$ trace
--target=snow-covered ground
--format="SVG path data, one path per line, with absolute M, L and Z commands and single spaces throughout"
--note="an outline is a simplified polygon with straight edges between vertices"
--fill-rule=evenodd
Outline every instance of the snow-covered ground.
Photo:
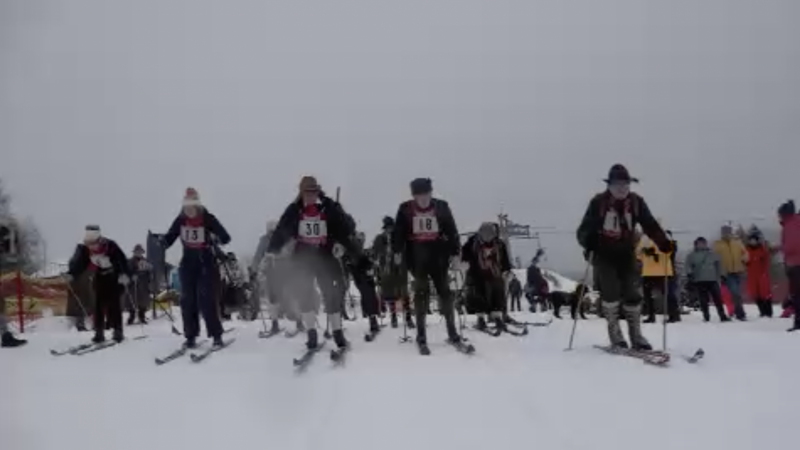
M 305 373 L 295 375 L 291 360 L 302 352 L 304 337 L 257 339 L 260 323 L 234 323 L 237 343 L 196 366 L 187 357 L 157 368 L 152 358 L 168 353 L 180 343 L 163 320 L 146 327 L 149 339 L 125 342 L 122 346 L 84 356 L 51 357 L 48 350 L 73 345 L 90 337 L 65 331 L 57 319 L 38 325 L 25 348 L 0 351 L 0 448 L 11 450 L 132 450 L 221 449 L 342 450 L 475 449 L 501 448 L 657 450 L 696 449 L 746 450 L 790 447 L 796 444 L 797 378 L 800 373 L 800 336 L 785 333 L 789 321 L 778 319 L 726 324 L 703 324 L 697 315 L 669 328 L 670 349 L 679 355 L 703 346 L 708 356 L 695 366 L 674 358 L 670 368 L 648 366 L 637 360 L 604 354 L 591 347 L 605 342 L 604 323 L 597 319 L 579 322 L 574 352 L 564 352 L 572 322 L 558 321 L 548 328 L 531 328 L 529 337 L 489 337 L 470 330 L 466 333 L 478 349 L 475 356 L 460 355 L 443 343 L 444 329 L 437 316 L 431 322 L 432 357 L 418 356 L 413 344 L 398 343 L 402 330 L 386 329 L 374 344 L 363 342 L 364 321 L 346 323 L 354 347 L 344 367 L 333 367 L 325 353 L 318 354 Z M 645 325 L 646 334 L 657 347 L 661 341 L 661 325 Z M 137 326 L 127 328 L 128 337 L 136 337 L 142 330 Z

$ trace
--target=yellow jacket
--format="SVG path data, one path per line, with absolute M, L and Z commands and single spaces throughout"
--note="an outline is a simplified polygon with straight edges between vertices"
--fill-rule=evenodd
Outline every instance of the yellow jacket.
M 736 238 L 732 238 L 726 241 L 721 239 L 713 243 L 713 250 L 718 256 L 720 260 L 720 268 L 723 275 L 731 273 L 745 273 L 745 262 L 747 258 L 747 253 L 742 241 Z
M 663 253 L 659 251 L 653 242 L 646 238 L 642 238 L 637 248 L 637 258 L 641 261 L 642 265 L 641 275 L 644 277 L 670 277 L 674 275 L 671 259 L 669 253 Z M 652 256 L 644 253 L 648 249 L 652 249 L 656 257 Z

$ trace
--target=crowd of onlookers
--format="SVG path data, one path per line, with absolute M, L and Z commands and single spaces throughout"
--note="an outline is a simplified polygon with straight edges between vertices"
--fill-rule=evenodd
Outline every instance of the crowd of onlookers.
M 771 318 L 775 314 L 773 306 L 776 301 L 783 306 L 782 317 L 796 317 L 791 331 L 800 329 L 800 317 L 795 313 L 800 302 L 800 218 L 791 200 L 779 207 L 778 214 L 782 227 L 780 242 L 770 243 L 755 225 L 748 230 L 740 229 L 735 232 L 730 225 L 721 227 L 719 238 L 711 243 L 702 236 L 695 239 L 692 248 L 682 260 L 677 260 L 678 244 L 667 230 L 674 250 L 671 254 L 662 253 L 647 237 L 640 238 L 636 253 L 641 275 L 640 291 L 643 298 L 643 310 L 644 322 L 655 322 L 657 313 L 666 314 L 669 322 L 681 322 L 681 315 L 688 308 L 700 310 L 705 321 L 711 320 L 711 305 L 715 309 L 720 321 L 747 320 L 745 299 L 755 303 L 760 317 Z M 571 304 L 574 318 L 576 304 L 583 303 L 577 299 L 584 292 L 582 286 L 569 298 L 549 291 L 536 257 L 528 269 L 525 289 L 513 284 L 508 288 L 513 310 L 519 308 L 516 300 L 522 291 L 526 292 L 534 311 L 539 303 L 549 304 L 557 314 L 560 305 Z M 774 287 L 783 284 L 788 288 L 779 290 L 785 298 L 775 298 Z M 656 298 L 656 292 L 661 294 L 660 300 Z

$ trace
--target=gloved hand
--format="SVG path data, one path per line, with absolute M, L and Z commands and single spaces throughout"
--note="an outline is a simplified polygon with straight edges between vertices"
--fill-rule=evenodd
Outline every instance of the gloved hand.
M 119 284 L 124 286 L 128 286 L 130 282 L 130 278 L 125 274 L 121 274 L 118 278 L 118 282 Z
M 335 243 L 332 248 L 332 253 L 335 258 L 340 259 L 344 256 L 345 252 L 345 250 L 344 246 L 338 243 Z
M 402 263 L 403 259 L 403 255 L 400 253 L 395 253 L 393 257 L 393 260 L 394 264 L 399 265 Z
M 674 251 L 672 243 L 670 240 L 664 240 L 656 243 L 656 245 L 661 252 L 666 254 L 670 254 Z
M 457 255 L 453 256 L 451 256 L 449 262 L 451 268 L 455 269 L 459 268 L 461 261 L 460 257 Z

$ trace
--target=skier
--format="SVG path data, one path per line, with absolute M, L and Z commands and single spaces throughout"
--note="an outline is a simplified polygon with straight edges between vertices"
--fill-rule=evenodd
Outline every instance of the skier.
M 146 313 L 151 301 L 152 266 L 145 257 L 145 251 L 141 244 L 137 244 L 133 250 L 133 256 L 129 261 L 129 269 L 132 274 L 132 293 L 127 302 L 129 316 L 127 324 L 132 326 L 137 318 L 141 324 L 147 324 Z
M 778 213 L 779 219 L 782 227 L 781 238 L 781 250 L 783 251 L 789 285 L 789 294 L 793 300 L 794 321 L 792 326 L 788 331 L 792 332 L 800 330 L 800 217 L 797 213 L 794 202 L 790 200 L 780 206 Z
M 223 254 L 220 249 L 215 252 L 218 256 L 217 262 L 220 269 L 219 274 L 220 288 L 220 310 L 223 320 L 231 320 L 231 311 L 235 310 L 239 310 L 244 306 L 246 299 L 246 282 L 237 258 L 234 252 L 230 252 Z
M 746 269 L 745 286 L 748 297 L 754 300 L 758 308 L 760 317 L 772 318 L 773 314 L 773 309 L 771 287 L 771 283 L 769 273 L 771 262 L 771 252 L 760 231 L 754 226 L 747 232 L 745 248 L 746 253 L 745 264 Z
M 709 305 L 709 296 L 713 302 L 721 322 L 726 322 L 730 321 L 723 307 L 719 283 L 721 272 L 720 261 L 718 255 L 709 249 L 706 239 L 701 236 L 694 240 L 694 250 L 686 257 L 685 268 L 691 292 L 698 298 L 705 323 L 710 320 Z
M 12 293 L 11 285 L 2 283 L 0 279 L 0 348 L 12 348 L 21 346 L 27 344 L 26 340 L 16 338 L 11 332 L 8 327 L 8 321 L 5 312 L 6 305 L 5 304 L 5 299 L 7 295 L 11 295 Z M 8 291 L 4 288 L 8 286 Z M 0 257 L 4 256 L 1 253 Z
M 494 323 L 497 331 L 504 331 L 506 327 L 503 315 L 506 302 L 506 295 L 505 288 L 506 280 L 510 275 L 512 267 L 507 247 L 497 233 L 497 229 L 493 223 L 486 222 L 481 225 L 476 233 L 469 237 L 461 249 L 461 259 L 469 264 L 466 275 L 475 294 L 475 298 L 479 300 L 477 329 L 487 331 L 486 314 Z
M 162 238 L 162 245 L 166 251 L 179 237 L 183 246 L 183 256 L 178 270 L 181 290 L 180 300 L 186 348 L 195 348 L 200 329 L 199 317 L 202 313 L 208 334 L 212 338 L 214 347 L 224 347 L 222 339 L 223 330 L 216 293 L 218 275 L 214 250 L 213 246 L 217 243 L 224 245 L 230 243 L 231 237 L 218 219 L 202 205 L 198 192 L 190 187 L 186 189 L 182 204 L 182 210 L 174 220 L 168 231 Z
M 130 270 L 126 256 L 116 242 L 103 236 L 98 225 L 88 225 L 85 229 L 85 236 L 82 244 L 78 244 L 72 257 L 69 262 L 68 273 L 64 276 L 68 282 L 84 273 L 88 269 L 94 270 L 93 286 L 95 301 L 93 316 L 95 334 L 92 340 L 95 344 L 104 343 L 106 324 L 113 330 L 113 340 L 118 343 L 124 341 L 123 323 L 121 303 L 123 294 L 130 282 Z
M 351 240 L 354 230 L 349 226 L 346 214 L 339 203 L 325 195 L 315 177 L 305 176 L 300 181 L 298 198 L 288 205 L 280 219 L 276 229 L 272 235 L 267 250 L 267 258 L 274 261 L 277 254 L 290 240 L 294 239 L 293 264 L 301 279 L 297 280 L 297 285 L 302 319 L 307 331 L 307 349 L 313 350 L 319 347 L 316 319 L 314 281 L 316 280 L 324 301 L 330 328 L 335 342 L 339 349 L 344 349 L 349 346 L 342 329 L 342 308 L 344 301 L 344 288 L 336 283 L 341 283 L 341 268 L 336 256 L 342 256 L 346 250 L 353 255 L 358 255 L 355 245 Z
M 415 325 L 412 315 L 408 290 L 408 273 L 403 264 L 395 264 L 391 246 L 392 234 L 395 227 L 395 223 L 393 217 L 385 216 L 383 220 L 381 233 L 376 236 L 373 242 L 372 253 L 379 269 L 378 273 L 381 297 L 384 302 L 389 305 L 391 327 L 397 328 L 398 324 L 397 309 L 397 303 L 402 301 L 402 307 L 405 312 L 405 323 L 408 328 L 414 329 Z
M 508 286 L 509 295 L 511 300 L 510 311 L 522 311 L 521 307 L 522 287 L 521 283 L 514 273 L 512 276 Z
M 380 332 L 380 327 L 378 321 L 378 317 L 380 313 L 380 304 L 375 281 L 373 275 L 373 268 L 372 263 L 369 258 L 364 256 L 364 250 L 365 236 L 363 232 L 357 232 L 353 240 L 357 253 L 355 254 L 346 253 L 343 258 L 344 266 L 351 276 L 360 296 L 361 300 L 362 315 L 368 318 L 370 334 L 374 334 Z
M 662 253 L 668 253 L 672 250 L 668 238 L 642 197 L 630 191 L 631 183 L 638 182 L 622 164 L 615 164 L 609 172 L 606 191 L 595 195 L 590 202 L 576 233 L 578 242 L 585 250 L 599 280 L 599 285 L 610 344 L 615 347 L 627 348 L 628 344 L 624 338 L 619 323 L 621 302 L 624 317 L 628 324 L 631 345 L 634 349 L 651 350 L 651 346 L 641 332 L 641 297 L 637 289 L 638 276 L 634 230 L 638 224 Z
M 414 278 L 414 304 L 417 326 L 417 344 L 422 354 L 429 354 L 426 329 L 426 313 L 429 307 L 430 285 L 432 281 L 439 299 L 439 308 L 445 319 L 449 342 L 455 345 L 461 345 L 462 341 L 455 323 L 454 300 L 448 281 L 448 265 L 457 266 L 459 252 L 461 248 L 459 235 L 451 209 L 446 201 L 432 197 L 432 180 L 418 177 L 409 184 L 413 199 L 400 204 L 395 219 L 395 227 L 391 241 L 395 264 L 399 265 L 405 261 L 407 267 Z

